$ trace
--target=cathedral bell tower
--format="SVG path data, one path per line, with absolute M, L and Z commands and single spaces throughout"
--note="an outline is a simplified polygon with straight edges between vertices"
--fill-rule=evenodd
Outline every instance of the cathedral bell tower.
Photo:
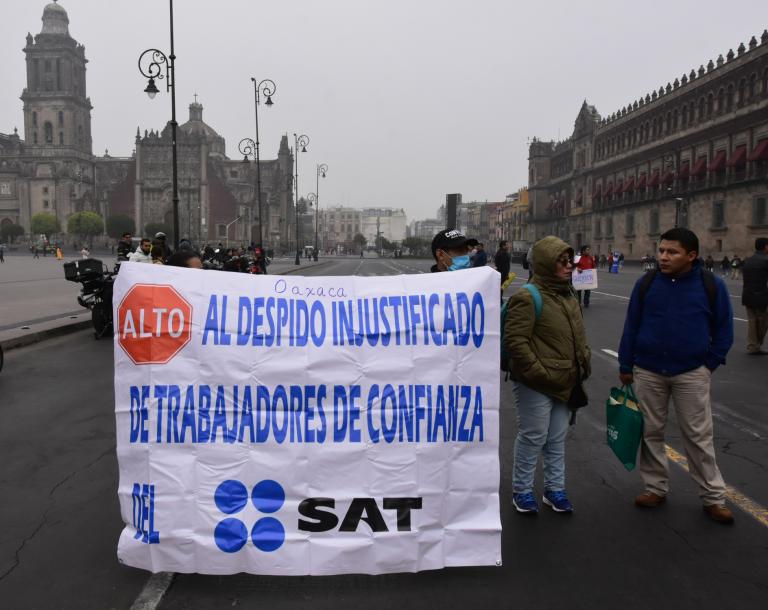
M 21 96 L 24 114 L 25 144 L 28 150 L 54 149 L 53 155 L 92 156 L 91 127 L 91 101 L 86 95 L 86 60 L 83 45 L 77 43 L 70 35 L 68 29 L 69 20 L 66 10 L 54 1 L 45 6 L 42 18 L 42 30 L 37 36 L 27 35 L 24 51 L 27 65 L 27 85 Z

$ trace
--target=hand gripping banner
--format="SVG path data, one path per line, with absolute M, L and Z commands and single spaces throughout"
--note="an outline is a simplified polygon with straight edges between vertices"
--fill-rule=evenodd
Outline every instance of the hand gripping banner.
M 442 273 L 380 277 L 328 277 L 262 276 L 125 263 L 115 283 L 115 401 L 120 505 L 124 523 L 117 554 L 122 563 L 147 570 L 213 574 L 246 573 L 280 575 L 407 572 L 454 566 L 500 565 L 499 468 L 499 321 L 498 274 L 489 268 Z

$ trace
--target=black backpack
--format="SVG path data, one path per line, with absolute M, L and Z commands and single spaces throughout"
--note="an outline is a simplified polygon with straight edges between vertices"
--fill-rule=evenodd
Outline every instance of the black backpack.
M 705 269 L 700 269 L 702 282 L 707 295 L 712 321 L 714 321 L 714 314 L 716 310 L 717 289 L 717 285 L 715 277 L 713 273 Z M 651 284 L 659 272 L 657 268 L 652 271 L 648 272 L 642 280 L 639 289 L 638 295 L 641 308 L 644 302 L 645 297 L 649 289 Z

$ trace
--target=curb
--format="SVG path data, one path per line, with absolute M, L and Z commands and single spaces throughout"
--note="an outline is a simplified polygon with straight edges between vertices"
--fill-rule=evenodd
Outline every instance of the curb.
M 91 327 L 92 323 L 90 319 L 60 325 L 0 341 L 0 347 L 5 351 L 27 346 L 49 339 L 77 332 Z M 288 270 L 282 272 L 274 275 L 285 275 L 292 274 L 300 270 L 314 267 L 330 263 L 334 261 L 322 261 L 311 265 Z
M 91 327 L 92 323 L 90 319 L 61 325 L 0 341 L 0 347 L 5 351 L 27 346 L 49 339 L 77 332 Z

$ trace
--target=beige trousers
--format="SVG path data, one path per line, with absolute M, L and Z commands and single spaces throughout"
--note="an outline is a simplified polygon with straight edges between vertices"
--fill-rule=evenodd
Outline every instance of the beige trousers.
M 670 396 L 674 403 L 680 430 L 691 476 L 700 488 L 700 497 L 704 505 L 725 504 L 726 485 L 716 464 L 713 439 L 713 426 L 710 399 L 711 371 L 704 366 L 675 376 L 667 377 L 637 367 L 634 374 L 636 389 L 644 419 L 643 440 L 640 453 L 640 474 L 647 490 L 663 497 L 668 493 L 668 463 L 665 446 L 665 429 L 667 421 Z
M 761 309 L 746 307 L 748 319 L 748 339 L 747 352 L 754 352 L 760 351 L 764 339 L 768 330 L 768 308 Z

